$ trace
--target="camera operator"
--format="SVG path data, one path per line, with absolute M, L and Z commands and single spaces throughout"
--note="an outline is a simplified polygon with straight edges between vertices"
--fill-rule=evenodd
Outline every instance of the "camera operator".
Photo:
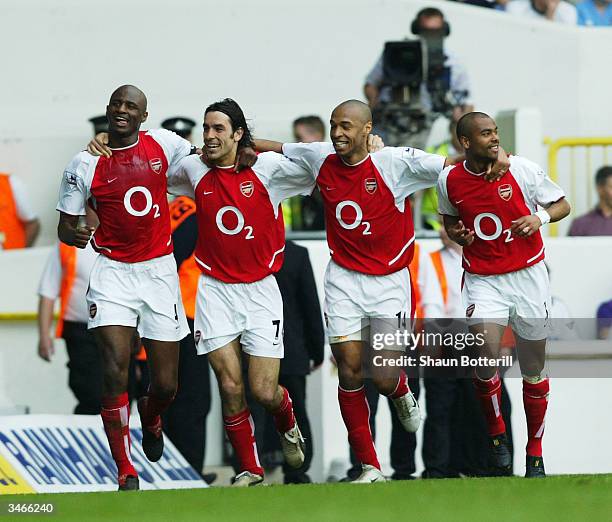
M 411 32 L 419 37 L 420 42 L 387 42 L 384 52 L 366 78 L 364 92 L 374 115 L 375 132 L 382 136 L 386 144 L 393 146 L 408 145 L 418 148 L 424 148 L 433 122 L 441 116 L 456 120 L 464 112 L 472 110 L 469 100 L 469 83 L 466 71 L 453 54 L 443 49 L 443 41 L 450 33 L 450 27 L 439 8 L 427 7 L 418 12 L 411 25 Z

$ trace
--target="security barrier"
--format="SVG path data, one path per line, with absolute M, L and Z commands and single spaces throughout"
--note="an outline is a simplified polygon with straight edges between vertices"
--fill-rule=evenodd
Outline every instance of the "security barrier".
M 559 168 L 558 155 L 560 150 L 565 149 L 569 149 L 569 187 L 564 186 L 571 202 L 575 202 L 577 198 L 579 187 L 578 189 L 576 149 L 580 147 L 584 147 L 585 170 L 583 171 L 588 174 L 582 178 L 581 182 L 586 183 L 586 196 L 587 208 L 591 208 L 593 204 L 592 197 L 593 193 L 594 175 L 592 149 L 595 147 L 603 147 L 603 164 L 608 164 L 608 147 L 612 146 L 612 137 L 564 137 L 556 140 L 546 139 L 544 143 L 548 145 L 548 170 L 549 174 L 554 181 L 558 182 L 559 176 Z M 550 235 L 556 237 L 558 234 L 558 227 L 556 223 L 551 225 L 550 230 Z M 572 206 L 572 216 L 576 211 L 574 203 Z

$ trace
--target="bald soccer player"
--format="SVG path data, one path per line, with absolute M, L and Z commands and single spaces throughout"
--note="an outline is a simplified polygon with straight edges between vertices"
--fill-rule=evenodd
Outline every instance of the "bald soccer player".
M 193 151 L 191 143 L 166 130 L 140 131 L 141 124 L 147 120 L 147 101 L 143 92 L 135 86 L 124 85 L 113 92 L 105 112 L 109 123 L 108 144 L 112 151 L 112 157 L 94 156 L 86 151 L 78 153 L 67 166 L 62 179 L 57 209 L 60 213 L 58 236 L 66 244 L 85 249 L 90 240 L 95 250 L 100 253 L 92 269 L 87 295 L 89 323 L 102 354 L 104 367 L 104 383 L 101 414 L 113 458 L 117 464 L 119 490 L 139 489 L 138 476 L 131 459 L 127 386 L 130 354 L 138 329 L 147 352 L 151 383 L 148 394 L 138 402 L 143 434 L 143 449 L 149 461 L 158 461 L 163 451 L 161 414 L 173 400 L 177 387 L 179 342 L 189 331 L 180 295 L 178 276 L 174 258 L 167 196 L 167 170 Z M 88 204 L 92 205 L 100 220 L 100 224 L 92 237 L 92 229 L 79 224 Z
M 368 137 L 372 129 L 372 115 L 366 103 L 350 99 L 337 106 L 332 113 L 330 121 L 330 136 L 332 143 L 286 144 L 256 139 L 256 149 L 281 152 L 308 171 L 320 189 L 325 209 L 328 242 L 331 258 L 325 274 L 325 309 L 330 344 L 338 366 L 339 381 L 338 398 L 350 445 L 362 464 L 363 472 L 355 481 L 359 483 L 384 481 L 369 427 L 369 411 L 363 386 L 362 361 L 365 351 L 364 343 L 369 340 L 368 328 L 373 332 L 392 332 L 404 327 L 413 315 L 410 274 L 407 268 L 413 256 L 415 234 L 408 196 L 415 192 L 435 185 L 441 172 L 449 163 L 444 157 L 408 147 L 387 147 L 372 154 L 368 153 Z M 404 372 L 373 372 L 373 381 L 381 394 L 391 398 L 404 428 L 411 433 L 417 431 L 421 420 L 418 404 L 411 392 Z M 492 173 L 493 178 L 507 168 L 504 153 Z M 391 346 L 379 353 L 389 356 L 403 352 L 404 346 Z

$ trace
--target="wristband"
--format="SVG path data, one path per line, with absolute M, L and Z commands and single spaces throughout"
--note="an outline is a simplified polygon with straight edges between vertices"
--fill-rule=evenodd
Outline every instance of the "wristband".
M 551 218 L 550 214 L 545 210 L 541 210 L 536 212 L 535 211 L 535 215 L 541 220 L 542 225 L 544 225 L 550 222 Z

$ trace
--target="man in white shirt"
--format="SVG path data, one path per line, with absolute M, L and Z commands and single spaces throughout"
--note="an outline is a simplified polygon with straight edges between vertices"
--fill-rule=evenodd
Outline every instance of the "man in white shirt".
M 563 0 L 511 0 L 506 7 L 506 12 L 526 18 L 548 20 L 559 23 L 573 25 L 577 25 L 577 12 L 575 6 Z
M 74 413 L 96 415 L 100 413 L 101 405 L 103 376 L 101 355 L 92 335 L 87 329 L 89 314 L 86 298 L 86 294 L 92 267 L 98 255 L 89 243 L 83 250 L 59 242 L 51 250 L 42 274 L 39 285 L 38 328 L 39 332 L 38 355 L 49 363 L 55 352 L 52 335 L 50 333 L 56 299 L 60 298 L 61 307 L 55 337 L 64 339 L 68 353 L 69 385 L 77 401 Z M 88 209 L 88 218 L 91 224 L 95 224 L 95 215 Z

